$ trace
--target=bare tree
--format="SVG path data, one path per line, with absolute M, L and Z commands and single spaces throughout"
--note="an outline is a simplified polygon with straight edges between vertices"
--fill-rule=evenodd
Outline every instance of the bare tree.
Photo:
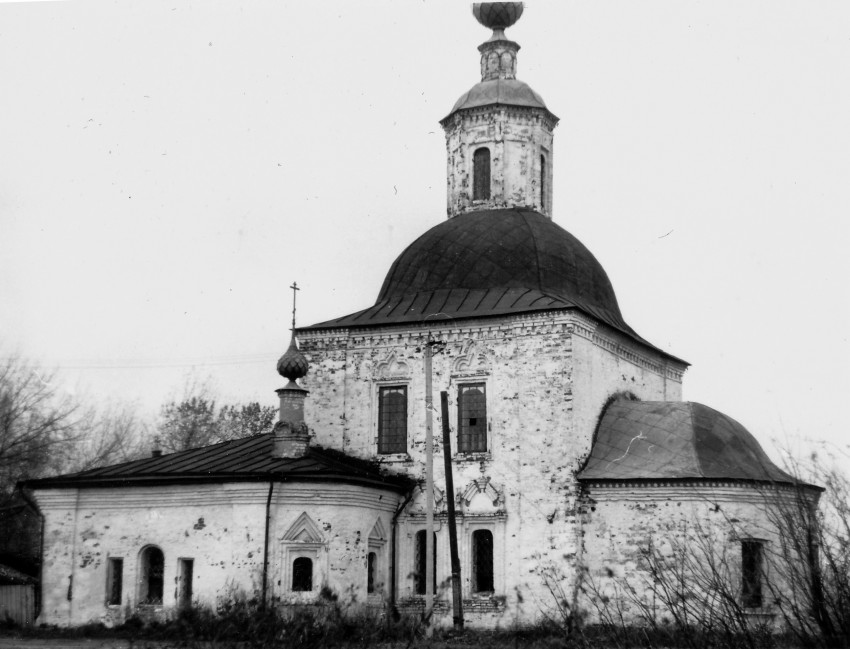
M 651 537 L 639 548 L 637 572 L 617 578 L 610 571 L 605 588 L 588 577 L 582 591 L 605 631 L 606 636 L 621 646 L 627 646 L 633 643 L 647 647 L 686 647 L 691 649 L 714 648 L 737 649 L 741 647 L 756 649 L 775 646 L 772 630 L 767 622 L 750 615 L 741 596 L 741 576 L 739 562 L 733 557 L 726 536 L 695 522 L 657 538 Z
M 218 413 L 219 436 L 223 439 L 236 439 L 268 432 L 273 428 L 278 410 L 272 406 L 264 406 L 255 401 L 247 404 L 232 404 L 223 406 Z
M 208 445 L 220 441 L 218 422 L 216 416 L 215 400 L 202 395 L 187 395 L 180 401 L 170 401 L 163 405 L 158 428 L 158 436 L 163 449 L 168 452 L 174 452 Z
M 30 362 L 17 355 L 0 359 L 0 496 L 8 497 L 19 480 L 40 476 L 47 472 L 61 469 L 65 447 L 76 439 L 77 432 L 75 425 L 79 411 L 77 403 L 69 396 L 58 389 L 54 373 L 47 373 Z
M 84 410 L 74 425 L 77 432 L 73 441 L 65 446 L 64 472 L 75 472 L 141 458 L 148 453 L 149 424 L 139 416 L 135 407 L 129 404 L 109 403 L 99 408 L 90 407 Z
M 799 480 L 793 498 L 768 509 L 771 522 L 780 532 L 774 560 L 784 584 L 791 587 L 783 590 L 773 589 L 773 594 L 787 627 L 795 633 L 802 645 L 816 647 L 845 646 L 850 634 L 850 478 L 840 467 L 826 463 L 822 454 L 813 453 L 803 462 L 787 453 L 786 466 Z M 819 484 L 823 489 L 820 499 L 812 495 L 812 489 L 807 483 Z M 834 448 L 830 454 L 834 458 L 836 453 Z
M 163 451 L 172 452 L 209 445 L 215 443 L 254 435 L 270 431 L 274 424 L 276 411 L 274 407 L 252 402 L 245 404 L 230 404 L 217 408 L 217 400 L 209 379 L 203 380 L 190 376 L 185 382 L 182 394 L 179 398 L 173 398 L 162 406 L 157 432 Z

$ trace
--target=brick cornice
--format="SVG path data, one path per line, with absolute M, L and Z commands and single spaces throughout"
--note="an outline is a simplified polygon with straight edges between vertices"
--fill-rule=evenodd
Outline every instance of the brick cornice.
M 767 503 L 796 498 L 798 486 L 782 483 L 766 483 L 753 481 L 722 479 L 664 479 L 609 480 L 581 480 L 583 497 L 598 502 L 613 502 L 657 500 L 680 502 L 712 502 L 718 500 L 728 500 L 736 502 Z M 817 492 L 813 487 L 808 497 L 817 499 Z
M 680 382 L 688 365 L 668 357 L 661 352 L 652 352 L 616 330 L 603 324 L 575 309 L 560 309 L 482 318 L 435 321 L 424 324 L 387 326 L 371 328 L 342 328 L 301 331 L 297 334 L 303 351 L 329 351 L 335 349 L 343 349 L 351 351 L 403 345 L 417 346 L 422 344 L 429 333 L 434 338 L 450 343 L 472 340 L 496 340 L 500 338 L 530 335 L 552 335 L 579 336 L 622 359 L 674 381 Z

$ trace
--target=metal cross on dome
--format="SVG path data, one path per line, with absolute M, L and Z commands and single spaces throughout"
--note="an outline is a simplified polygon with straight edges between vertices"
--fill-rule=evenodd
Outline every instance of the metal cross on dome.
M 293 284 L 288 288 L 291 288 L 293 292 L 292 322 L 291 330 L 294 331 L 295 327 L 296 317 L 296 299 L 297 291 L 302 290 L 297 286 L 297 282 L 293 282 Z

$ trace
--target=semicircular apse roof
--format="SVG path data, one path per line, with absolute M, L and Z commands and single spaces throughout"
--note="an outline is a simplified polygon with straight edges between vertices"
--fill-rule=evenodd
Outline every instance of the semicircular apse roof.
M 797 480 L 777 467 L 768 457 L 752 434 L 737 421 L 718 411 L 701 404 L 692 402 L 634 401 L 621 399 L 609 404 L 600 420 L 590 456 L 577 477 L 583 480 L 686 479 L 723 479 L 797 484 Z

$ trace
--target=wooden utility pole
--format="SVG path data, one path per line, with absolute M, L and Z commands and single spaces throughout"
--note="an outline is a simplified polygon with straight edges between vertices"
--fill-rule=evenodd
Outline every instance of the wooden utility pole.
M 446 497 L 448 512 L 448 521 L 451 561 L 451 573 L 453 600 L 453 628 L 458 631 L 463 630 L 464 625 L 461 586 L 461 570 L 458 549 L 455 509 L 451 449 L 448 404 L 448 395 L 446 391 L 441 391 L 441 408 L 443 443 L 446 489 Z
M 426 636 L 431 637 L 433 628 L 432 622 L 434 595 L 434 577 L 435 573 L 434 556 L 434 495 L 433 472 L 433 442 L 432 419 L 433 402 L 432 387 L 432 356 L 430 332 L 424 348 L 425 382 L 426 438 L 426 511 L 425 550 L 426 554 L 425 587 L 425 608 Z

